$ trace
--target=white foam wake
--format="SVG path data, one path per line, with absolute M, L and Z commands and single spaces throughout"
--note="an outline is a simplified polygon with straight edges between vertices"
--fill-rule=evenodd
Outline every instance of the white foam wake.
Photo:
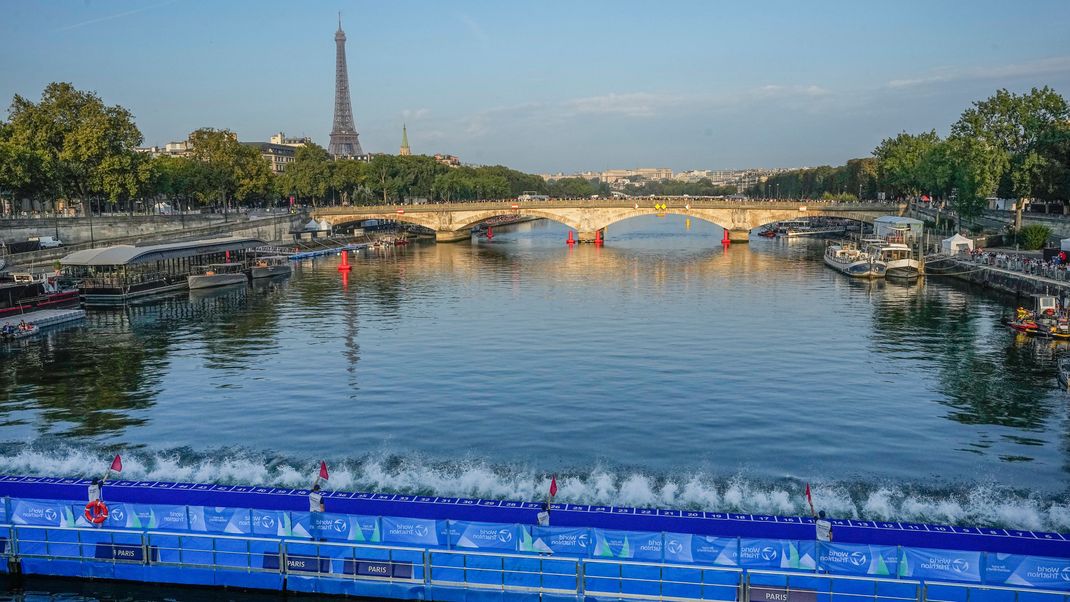
M 814 503 L 834 517 L 997 527 L 1049 531 L 1070 531 L 1070 503 L 1065 496 L 1045 497 L 1037 493 L 1012 490 L 989 484 L 974 484 L 930 490 L 918 486 L 857 482 L 812 482 Z M 558 475 L 559 492 L 556 501 L 570 503 L 788 515 L 808 514 L 803 490 L 806 484 L 792 479 L 765 481 L 738 474 L 726 478 L 704 473 L 656 475 L 599 467 Z M 497 499 L 544 500 L 551 477 L 543 471 L 526 467 L 493 465 L 483 461 L 436 462 L 417 456 L 384 455 L 331 461 L 330 489 Z M 122 477 L 127 479 L 302 487 L 309 485 L 319 463 L 316 459 L 281 458 L 247 451 L 223 450 L 209 455 L 180 449 L 150 452 L 124 452 Z M 0 447 L 0 473 L 42 476 L 89 476 L 99 474 L 109 465 L 111 455 L 86 452 L 78 448 L 42 449 L 29 445 Z

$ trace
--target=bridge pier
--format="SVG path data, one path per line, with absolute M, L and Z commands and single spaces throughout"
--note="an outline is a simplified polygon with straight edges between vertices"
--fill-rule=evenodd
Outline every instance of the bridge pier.
M 457 242 L 470 240 L 471 236 L 471 233 L 469 229 L 464 229 L 460 230 L 437 230 L 435 234 L 436 243 L 449 242 Z
M 587 232 L 579 231 L 577 233 L 577 238 L 578 242 L 583 243 L 595 243 L 597 230 L 593 230 L 591 231 L 585 231 Z M 604 238 L 604 229 L 602 229 L 603 235 Z
M 729 240 L 733 243 L 749 243 L 750 230 L 740 229 L 729 229 Z

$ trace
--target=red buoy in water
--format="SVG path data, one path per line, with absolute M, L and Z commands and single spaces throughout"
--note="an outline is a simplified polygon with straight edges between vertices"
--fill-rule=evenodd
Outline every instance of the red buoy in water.
M 595 236 L 594 243 L 596 246 L 600 246 L 603 244 L 602 233 L 601 235 L 601 230 L 597 230 L 595 232 Z
M 730 245 L 731 240 L 730 242 L 729 232 L 727 228 L 726 227 L 723 231 L 722 245 L 726 246 Z
M 573 231 L 569 230 L 568 235 L 566 242 L 569 245 L 573 245 L 575 244 L 575 240 L 573 235 Z
M 341 272 L 345 272 L 351 270 L 351 266 L 348 261 L 348 250 L 343 249 L 341 255 L 341 262 L 337 268 L 337 270 Z
M 492 240 L 494 236 L 492 228 L 488 226 L 486 234 L 486 238 L 489 240 Z

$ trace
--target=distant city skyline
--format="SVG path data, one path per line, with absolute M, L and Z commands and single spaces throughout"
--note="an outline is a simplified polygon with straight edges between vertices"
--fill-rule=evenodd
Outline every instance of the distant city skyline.
M 198 3 L 174 0 L 148 4 L 106 0 L 81 4 L 25 2 L 5 4 L 0 27 L 0 101 L 6 107 L 15 93 L 36 100 L 49 81 L 68 81 L 132 111 L 149 147 L 179 140 L 198 127 L 230 128 L 244 141 L 264 141 L 280 130 L 327 147 L 333 114 L 336 11 L 342 10 L 354 118 L 365 152 L 397 153 L 404 125 L 414 154 L 448 153 L 470 163 L 501 164 L 534 173 L 566 173 L 640 167 L 667 167 L 673 170 L 767 168 L 840 163 L 869 154 L 884 136 L 935 129 L 943 135 L 966 107 L 1004 87 L 1016 92 L 1047 84 L 1063 95 L 1070 93 L 1070 44 L 1061 28 L 1070 20 L 1070 3 L 1053 1 L 944 3 L 902 2 L 893 4 L 764 2 L 740 6 L 698 2 L 675 2 L 657 6 L 636 2 L 545 2 L 530 4 L 398 2 L 384 5 L 347 1 L 301 3 L 261 2 Z

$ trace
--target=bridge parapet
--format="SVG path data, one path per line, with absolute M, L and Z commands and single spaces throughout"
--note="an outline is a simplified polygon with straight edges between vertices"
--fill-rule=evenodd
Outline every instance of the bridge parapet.
M 370 220 L 395 220 L 427 227 L 436 232 L 436 240 L 442 242 L 466 239 L 468 231 L 473 225 L 499 215 L 514 215 L 543 218 L 559 222 L 576 231 L 580 240 L 593 240 L 596 233 L 621 220 L 644 215 L 677 214 L 708 221 L 728 230 L 732 241 L 745 242 L 754 228 L 773 222 L 816 216 L 837 216 L 866 221 L 882 215 L 904 213 L 908 205 L 895 203 L 851 203 L 816 201 L 795 202 L 775 201 L 732 201 L 683 197 L 660 197 L 637 199 L 553 199 L 545 201 L 498 201 L 343 207 L 318 209 L 312 212 L 314 219 L 325 219 L 335 225 Z

